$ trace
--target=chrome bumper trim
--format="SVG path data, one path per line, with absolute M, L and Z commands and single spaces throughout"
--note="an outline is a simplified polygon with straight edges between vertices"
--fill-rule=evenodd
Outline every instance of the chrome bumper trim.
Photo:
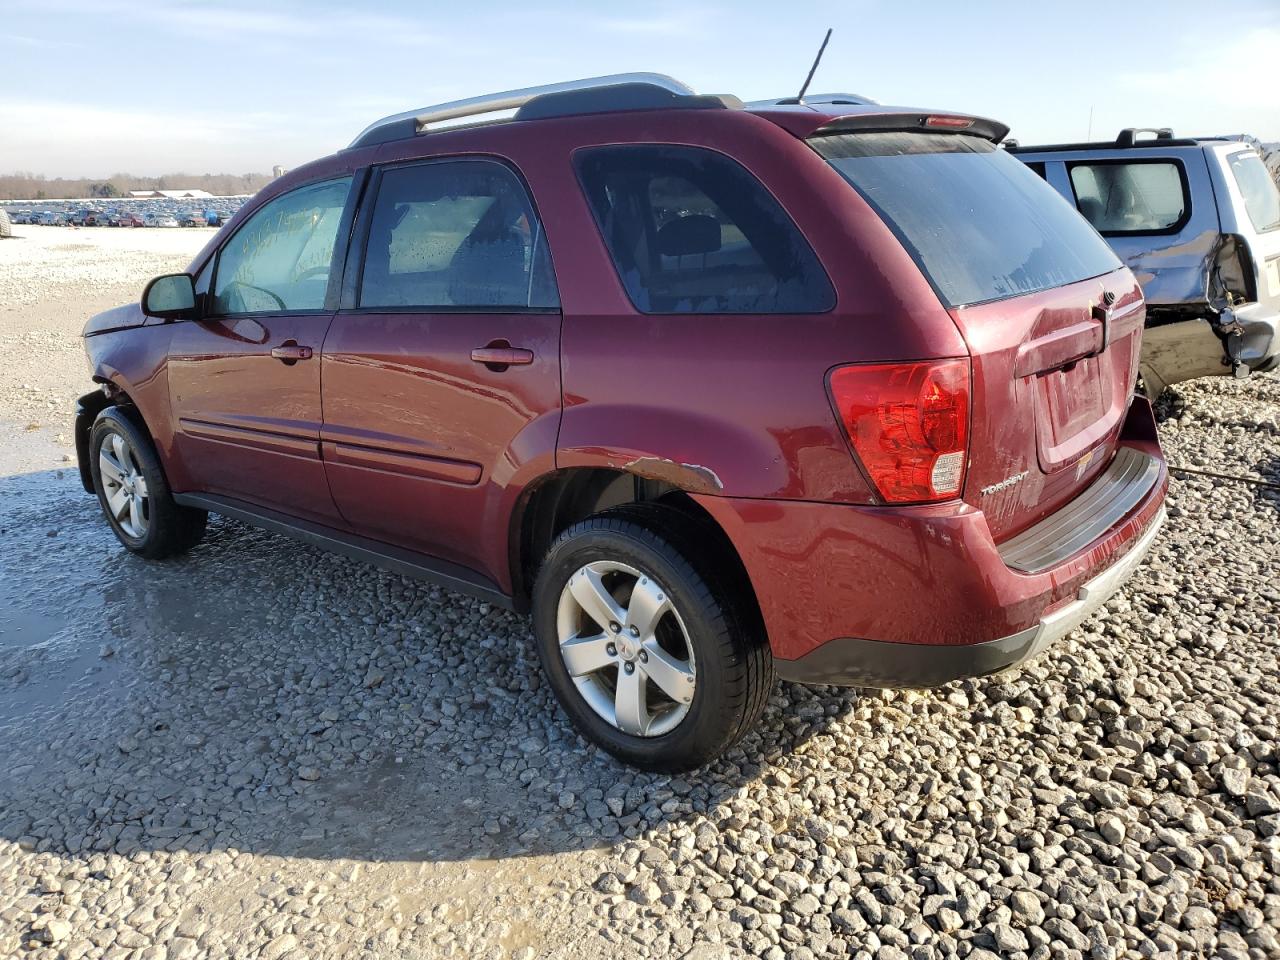
M 1142 561 L 1166 519 L 1166 509 L 1162 506 L 1148 528 L 1126 554 L 1100 574 L 1081 586 L 1074 601 L 1044 617 L 1038 625 L 1004 639 L 1003 643 L 1022 648 L 1018 662 L 1035 657 L 1069 633 L 1101 607 L 1114 595 Z
M 998 552 L 1008 567 L 1026 573 L 1034 573 L 1059 564 L 1077 553 L 1110 529 L 1142 501 L 1159 479 L 1160 460 L 1132 447 L 1120 446 L 1108 466 L 1085 491 L 1054 513 L 998 546 Z

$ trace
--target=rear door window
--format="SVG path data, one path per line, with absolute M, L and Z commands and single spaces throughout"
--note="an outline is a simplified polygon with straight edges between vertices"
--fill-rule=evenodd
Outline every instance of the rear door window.
M 1189 217 L 1190 209 L 1184 175 L 1180 164 L 1170 161 L 1117 161 L 1069 164 L 1069 174 L 1078 209 L 1100 233 L 1107 235 L 1171 233 L 1181 229 Z
M 881 217 L 918 264 L 945 305 L 956 306 L 987 302 L 1060 286 L 1109 273 L 1121 265 L 1111 249 L 1059 193 L 1022 162 L 983 138 L 953 133 L 870 131 L 814 137 L 810 142 Z
M 575 154 L 578 170 L 589 202 L 625 290 L 636 309 L 649 314 L 796 313 L 824 312 L 834 307 L 835 293 L 813 250 L 779 203 L 752 174 L 731 158 L 706 148 L 659 145 L 626 145 L 584 149 Z
M 1258 232 L 1266 232 L 1280 228 L 1280 192 L 1262 160 L 1257 154 L 1245 151 L 1233 154 L 1227 159 L 1238 187 L 1243 197 L 1250 220 Z
M 378 183 L 361 278 L 358 305 L 364 308 L 449 311 L 485 309 L 551 309 L 560 306 L 544 232 L 523 184 L 507 166 L 489 159 L 465 159 L 414 164 L 385 170 Z

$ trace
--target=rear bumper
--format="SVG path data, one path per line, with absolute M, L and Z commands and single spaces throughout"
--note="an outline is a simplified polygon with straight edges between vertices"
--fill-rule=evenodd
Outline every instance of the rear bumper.
M 1228 354 L 1235 353 L 1232 358 L 1244 364 L 1251 370 L 1258 372 L 1274 369 L 1280 361 L 1280 313 L 1265 304 L 1256 302 L 1237 306 L 1222 313 L 1221 324 L 1228 330 L 1238 329 L 1239 340 L 1233 349 L 1229 339 L 1238 334 L 1229 334 Z
M 897 508 L 696 496 L 733 540 L 753 585 L 780 676 L 801 682 L 918 688 L 997 671 L 1036 655 L 1087 617 L 1113 593 L 1142 559 L 1161 522 L 1168 477 L 1148 402 L 1135 398 L 1120 437 L 1120 457 L 1141 468 L 1118 472 L 1113 495 L 1080 512 L 1094 486 L 1037 526 L 1051 534 L 1049 541 L 995 544 L 983 512 L 963 502 Z M 1105 509 L 1106 527 L 1093 527 L 1083 543 L 1077 532 Z
M 1129 551 L 1105 571 L 1081 586 L 1075 599 L 1043 616 L 1037 624 L 1007 637 L 966 645 L 945 646 L 895 643 L 841 637 L 828 642 L 796 661 L 775 661 L 778 674 L 785 680 L 810 684 L 851 685 L 890 688 L 915 688 L 941 685 L 957 679 L 994 674 L 1038 656 L 1077 627 L 1115 594 L 1144 558 L 1165 519 L 1164 507 Z

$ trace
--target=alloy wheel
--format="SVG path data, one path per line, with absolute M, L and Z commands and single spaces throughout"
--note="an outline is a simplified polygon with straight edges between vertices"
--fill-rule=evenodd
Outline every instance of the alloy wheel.
M 146 536 L 150 520 L 149 498 L 146 480 L 132 448 L 127 439 L 119 433 L 112 432 L 105 437 L 99 449 L 99 467 L 104 496 L 111 515 L 126 535 L 140 540 Z
M 601 717 L 625 734 L 655 738 L 674 730 L 690 711 L 696 687 L 696 663 L 688 632 L 665 588 L 654 578 L 630 566 L 615 561 L 596 561 L 582 566 L 569 580 L 561 592 L 557 613 L 557 632 L 562 660 L 584 700 Z

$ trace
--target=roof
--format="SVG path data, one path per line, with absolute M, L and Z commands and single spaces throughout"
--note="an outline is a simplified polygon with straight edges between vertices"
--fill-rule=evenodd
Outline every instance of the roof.
M 747 105 L 733 95 L 699 95 L 689 86 L 669 76 L 652 73 L 631 73 L 584 79 L 496 93 L 423 107 L 386 117 L 371 124 L 354 139 L 348 150 L 401 140 L 459 126 L 455 121 L 470 120 L 472 126 L 493 123 L 495 114 L 515 112 L 495 122 L 528 121 L 562 117 L 645 110 L 737 110 L 764 117 L 802 138 L 820 131 L 912 129 L 934 128 L 940 132 L 973 133 L 998 142 L 1007 134 L 1008 128 L 994 121 L 951 111 L 931 111 L 905 107 L 885 107 L 856 94 L 816 94 L 806 99 L 788 98 L 761 101 Z

